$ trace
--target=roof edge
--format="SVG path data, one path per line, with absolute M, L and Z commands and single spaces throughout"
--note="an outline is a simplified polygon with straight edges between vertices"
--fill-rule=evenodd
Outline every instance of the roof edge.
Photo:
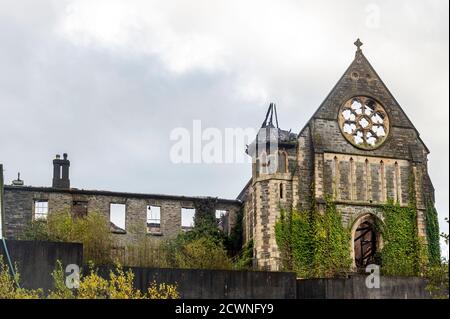
M 67 189 L 62 189 L 50 187 L 22 186 L 18 186 L 6 185 L 4 187 L 5 191 L 19 191 L 38 192 L 61 193 L 79 195 L 95 195 L 112 196 L 132 198 L 147 199 L 155 199 L 178 200 L 189 200 L 193 201 L 198 200 L 212 198 L 217 198 L 219 203 L 236 204 L 236 205 L 241 204 L 241 201 L 237 199 L 228 199 L 220 198 L 212 196 L 189 196 L 179 195 L 157 194 L 134 193 L 128 192 L 109 191 L 101 190 L 89 190 L 73 188 Z

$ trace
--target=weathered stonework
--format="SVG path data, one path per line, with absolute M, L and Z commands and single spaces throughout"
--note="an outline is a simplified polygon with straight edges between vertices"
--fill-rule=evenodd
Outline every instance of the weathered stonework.
M 343 223 L 355 230 L 361 222 L 369 220 L 368 216 L 382 220 L 381 206 L 391 199 L 403 206 L 409 205 L 412 200 L 411 195 L 415 196 L 418 230 L 420 236 L 425 237 L 425 224 L 424 213 L 426 200 L 434 200 L 434 190 L 427 172 L 427 156 L 429 152 L 415 128 L 399 105 L 360 50 L 358 49 L 354 60 L 333 89 L 298 135 L 294 149 L 290 149 L 289 170 L 283 180 L 288 184 L 285 202 L 281 206 L 276 185 L 281 180 L 278 173 L 265 176 L 264 181 L 254 172 L 252 179 L 239 198 L 244 202 L 244 227 L 246 231 L 245 241 L 253 239 L 255 252 L 255 265 L 260 268 L 279 269 L 279 252 L 276 248 L 275 236 L 273 227 L 281 207 L 297 209 L 303 211 L 313 208 L 317 211 L 323 211 L 325 201 L 328 197 L 335 202 L 342 215 Z M 385 121 L 389 133 L 384 136 L 381 142 L 373 147 L 360 147 L 348 139 L 342 131 L 343 119 L 339 117 L 343 104 L 357 96 L 364 96 L 363 101 L 372 99 L 381 105 L 389 120 Z M 378 248 L 382 247 L 381 238 L 379 238 Z M 353 248 L 353 241 L 349 244 Z
M 100 213 L 109 219 L 111 203 L 126 205 L 125 222 L 125 234 L 114 234 L 120 244 L 134 243 L 140 235 L 147 233 L 147 206 L 161 206 L 161 225 L 159 234 L 147 234 L 158 239 L 175 237 L 181 230 L 181 208 L 194 208 L 194 202 L 202 198 L 178 196 L 145 194 L 139 194 L 99 191 L 92 191 L 73 189 L 64 189 L 22 186 L 5 186 L 4 196 L 5 212 L 4 231 L 6 237 L 10 239 L 19 238 L 32 220 L 34 213 L 34 200 L 47 200 L 49 214 L 60 211 L 72 211 L 74 202 L 78 201 L 87 202 L 87 213 L 96 212 Z M 216 209 L 223 210 L 227 212 L 224 232 L 230 233 L 236 222 L 236 216 L 241 206 L 241 202 L 236 200 L 218 199 Z
M 229 233 L 236 223 L 237 213 L 243 208 L 242 232 L 245 242 L 253 241 L 254 267 L 267 270 L 280 270 L 280 252 L 276 243 L 274 227 L 282 209 L 291 210 L 323 212 L 326 199 L 334 201 L 342 215 L 343 223 L 352 229 L 352 253 L 356 255 L 354 248 L 359 225 L 372 222 L 376 219 L 383 220 L 381 206 L 391 199 L 403 206 L 416 205 L 418 234 L 425 238 L 426 230 L 425 210 L 427 201 L 434 201 L 434 189 L 427 170 L 427 157 L 429 152 L 412 123 L 360 50 L 358 41 L 358 50 L 353 61 L 344 74 L 298 135 L 278 128 L 278 120 L 273 124 L 272 117 L 277 111 L 272 103 L 268 110 L 273 112 L 268 123 L 269 111 L 255 142 L 248 147 L 247 153 L 253 157 L 252 177 L 236 200 L 218 199 L 216 209 L 227 210 L 224 227 L 224 232 Z M 69 163 L 65 154 L 64 159 L 55 159 L 53 186 L 49 188 L 17 186 L 5 186 L 4 203 L 5 208 L 4 231 L 7 238 L 18 238 L 34 216 L 34 200 L 48 200 L 49 213 L 62 210 L 71 210 L 80 213 L 87 204 L 87 213 L 97 211 L 109 217 L 110 203 L 126 204 L 125 233 L 116 235 L 122 244 L 134 242 L 139 235 L 147 233 L 146 205 L 161 207 L 161 224 L 157 238 L 171 238 L 181 231 L 181 208 L 195 208 L 195 197 L 91 191 L 70 188 L 68 172 Z M 353 113 L 357 119 L 365 118 L 367 123 L 358 123 L 354 132 L 342 126 L 357 121 L 344 118 L 343 109 Z M 365 144 L 358 142 L 358 132 L 376 134 L 378 141 L 370 145 L 368 135 L 362 135 Z M 382 110 L 380 119 L 370 118 L 376 115 L 376 109 Z M 373 129 L 382 121 L 383 133 Z M 278 146 L 274 150 L 266 146 L 275 141 Z M 377 101 L 372 113 L 370 109 L 370 101 Z M 377 248 L 382 247 L 382 238 L 377 238 Z M 360 106 L 353 108 L 355 101 L 360 102 Z M 278 159 L 274 168 L 273 156 Z M 260 135 L 266 136 L 261 144 Z

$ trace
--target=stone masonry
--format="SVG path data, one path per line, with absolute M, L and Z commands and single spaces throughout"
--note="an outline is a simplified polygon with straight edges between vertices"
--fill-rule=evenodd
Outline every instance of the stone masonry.
M 413 190 L 416 196 L 417 220 L 419 235 L 425 237 L 425 222 L 424 213 L 426 200 L 434 201 L 434 190 L 427 172 L 427 156 L 429 152 L 415 128 L 398 103 L 363 54 L 358 40 L 358 48 L 354 59 L 341 78 L 304 127 L 296 137 L 294 148 L 288 148 L 289 160 L 288 171 L 281 173 L 277 171 L 262 176 L 254 168 L 252 178 L 238 198 L 244 202 L 244 237 L 245 241 L 254 240 L 254 263 L 257 268 L 276 270 L 280 267 L 280 255 L 276 243 L 274 231 L 274 224 L 280 213 L 281 208 L 322 211 L 326 198 L 332 198 L 343 217 L 343 223 L 356 230 L 359 224 L 369 218 L 383 220 L 379 206 L 391 199 L 404 206 L 409 204 L 411 191 L 410 181 L 414 181 Z M 375 101 L 370 105 L 362 105 L 354 102 L 345 114 L 345 103 L 354 99 Z M 369 136 L 375 136 L 379 123 L 383 123 L 384 129 L 376 137 L 381 143 L 370 141 Z M 365 125 L 372 120 L 371 126 L 361 134 L 354 130 L 359 125 Z M 347 127 L 340 126 L 339 120 L 341 113 L 349 117 L 341 123 L 350 123 Z M 284 197 L 280 197 L 280 183 L 286 185 Z M 382 111 L 373 114 L 374 105 L 381 105 Z M 287 150 L 280 138 L 278 150 Z M 360 119 L 358 124 L 350 114 L 355 114 Z M 382 238 L 378 244 L 378 249 L 382 247 Z M 343 133 L 347 131 L 353 130 L 352 135 Z M 367 139 L 366 143 L 361 143 L 361 138 Z M 259 163 L 256 155 L 254 162 Z M 352 237 L 351 248 L 354 245 Z M 377 145 L 372 145 L 368 141 Z
M 356 245 L 363 244 L 361 237 L 354 235 L 363 228 L 375 232 L 371 227 L 376 220 L 383 221 L 381 206 L 391 199 L 403 206 L 409 205 L 414 194 L 417 213 L 417 223 L 419 235 L 425 237 L 425 212 L 427 200 L 434 202 L 434 189 L 428 173 L 428 150 L 416 129 L 362 52 L 361 43 L 358 39 L 355 58 L 326 98 L 298 134 L 279 129 L 275 105 L 271 104 L 265 120 L 254 142 L 248 147 L 247 152 L 253 158 L 252 177 L 235 200 L 218 199 L 216 209 L 225 211 L 223 230 L 229 234 L 236 223 L 238 212 L 243 209 L 242 225 L 244 242 L 253 241 L 254 268 L 269 270 L 280 270 L 280 253 L 276 243 L 274 227 L 282 209 L 291 210 L 323 212 L 326 198 L 331 198 L 342 215 L 343 223 L 352 229 L 352 240 L 349 244 L 354 255 L 355 267 L 366 259 L 359 259 Z M 165 195 L 127 193 L 78 189 L 70 187 L 69 172 L 70 163 L 65 153 L 62 159 L 58 157 L 54 160 L 53 187 L 38 187 L 24 186 L 20 179 L 4 189 L 4 233 L 7 238 L 18 238 L 36 214 L 34 202 L 45 201 L 48 205 L 48 213 L 63 210 L 69 210 L 76 214 L 88 214 L 96 210 L 109 218 L 111 203 L 124 204 L 126 208 L 125 229 L 111 228 L 123 243 L 134 242 L 139 234 L 148 233 L 147 206 L 158 206 L 161 210 L 159 232 L 149 234 L 158 238 L 171 238 L 181 231 L 181 208 L 194 208 L 194 203 L 203 198 Z M 380 234 L 371 236 L 375 249 L 380 249 L 383 244 Z M 275 142 L 276 148 L 267 147 Z
M 126 209 L 125 218 L 125 228 L 123 232 L 112 229 L 120 243 L 133 243 L 139 235 L 145 234 L 160 239 L 173 237 L 182 231 L 181 222 L 181 208 L 195 208 L 194 202 L 204 199 L 200 197 L 193 197 L 147 194 L 126 193 L 105 191 L 70 189 L 64 189 L 48 187 L 14 186 L 5 186 L 4 195 L 5 214 L 4 229 L 5 237 L 11 239 L 19 238 L 33 218 L 35 208 L 34 203 L 38 200 L 44 200 L 48 202 L 48 213 L 59 211 L 73 211 L 75 203 L 82 202 L 87 204 L 87 213 L 94 212 L 99 212 L 109 219 L 111 203 L 120 204 L 125 204 Z M 242 205 L 238 200 L 217 199 L 216 209 L 226 211 L 224 230 L 226 234 L 230 232 L 235 222 L 236 215 Z M 161 216 L 160 232 L 156 233 L 148 233 L 147 228 L 147 205 L 160 206 Z

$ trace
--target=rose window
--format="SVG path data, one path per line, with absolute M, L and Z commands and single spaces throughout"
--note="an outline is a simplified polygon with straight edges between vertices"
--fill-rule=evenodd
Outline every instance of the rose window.
M 389 120 L 387 114 L 382 106 L 377 102 L 371 98 L 359 96 L 348 100 L 341 108 L 338 119 L 341 130 L 345 138 L 356 147 L 367 149 L 372 149 L 376 148 L 382 144 L 386 138 L 389 132 Z

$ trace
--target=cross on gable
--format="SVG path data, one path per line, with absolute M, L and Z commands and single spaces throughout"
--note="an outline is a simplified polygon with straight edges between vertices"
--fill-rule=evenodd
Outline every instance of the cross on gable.
M 359 37 L 354 43 L 354 44 L 357 48 L 357 51 L 361 51 L 361 46 L 364 44 L 360 41 Z

